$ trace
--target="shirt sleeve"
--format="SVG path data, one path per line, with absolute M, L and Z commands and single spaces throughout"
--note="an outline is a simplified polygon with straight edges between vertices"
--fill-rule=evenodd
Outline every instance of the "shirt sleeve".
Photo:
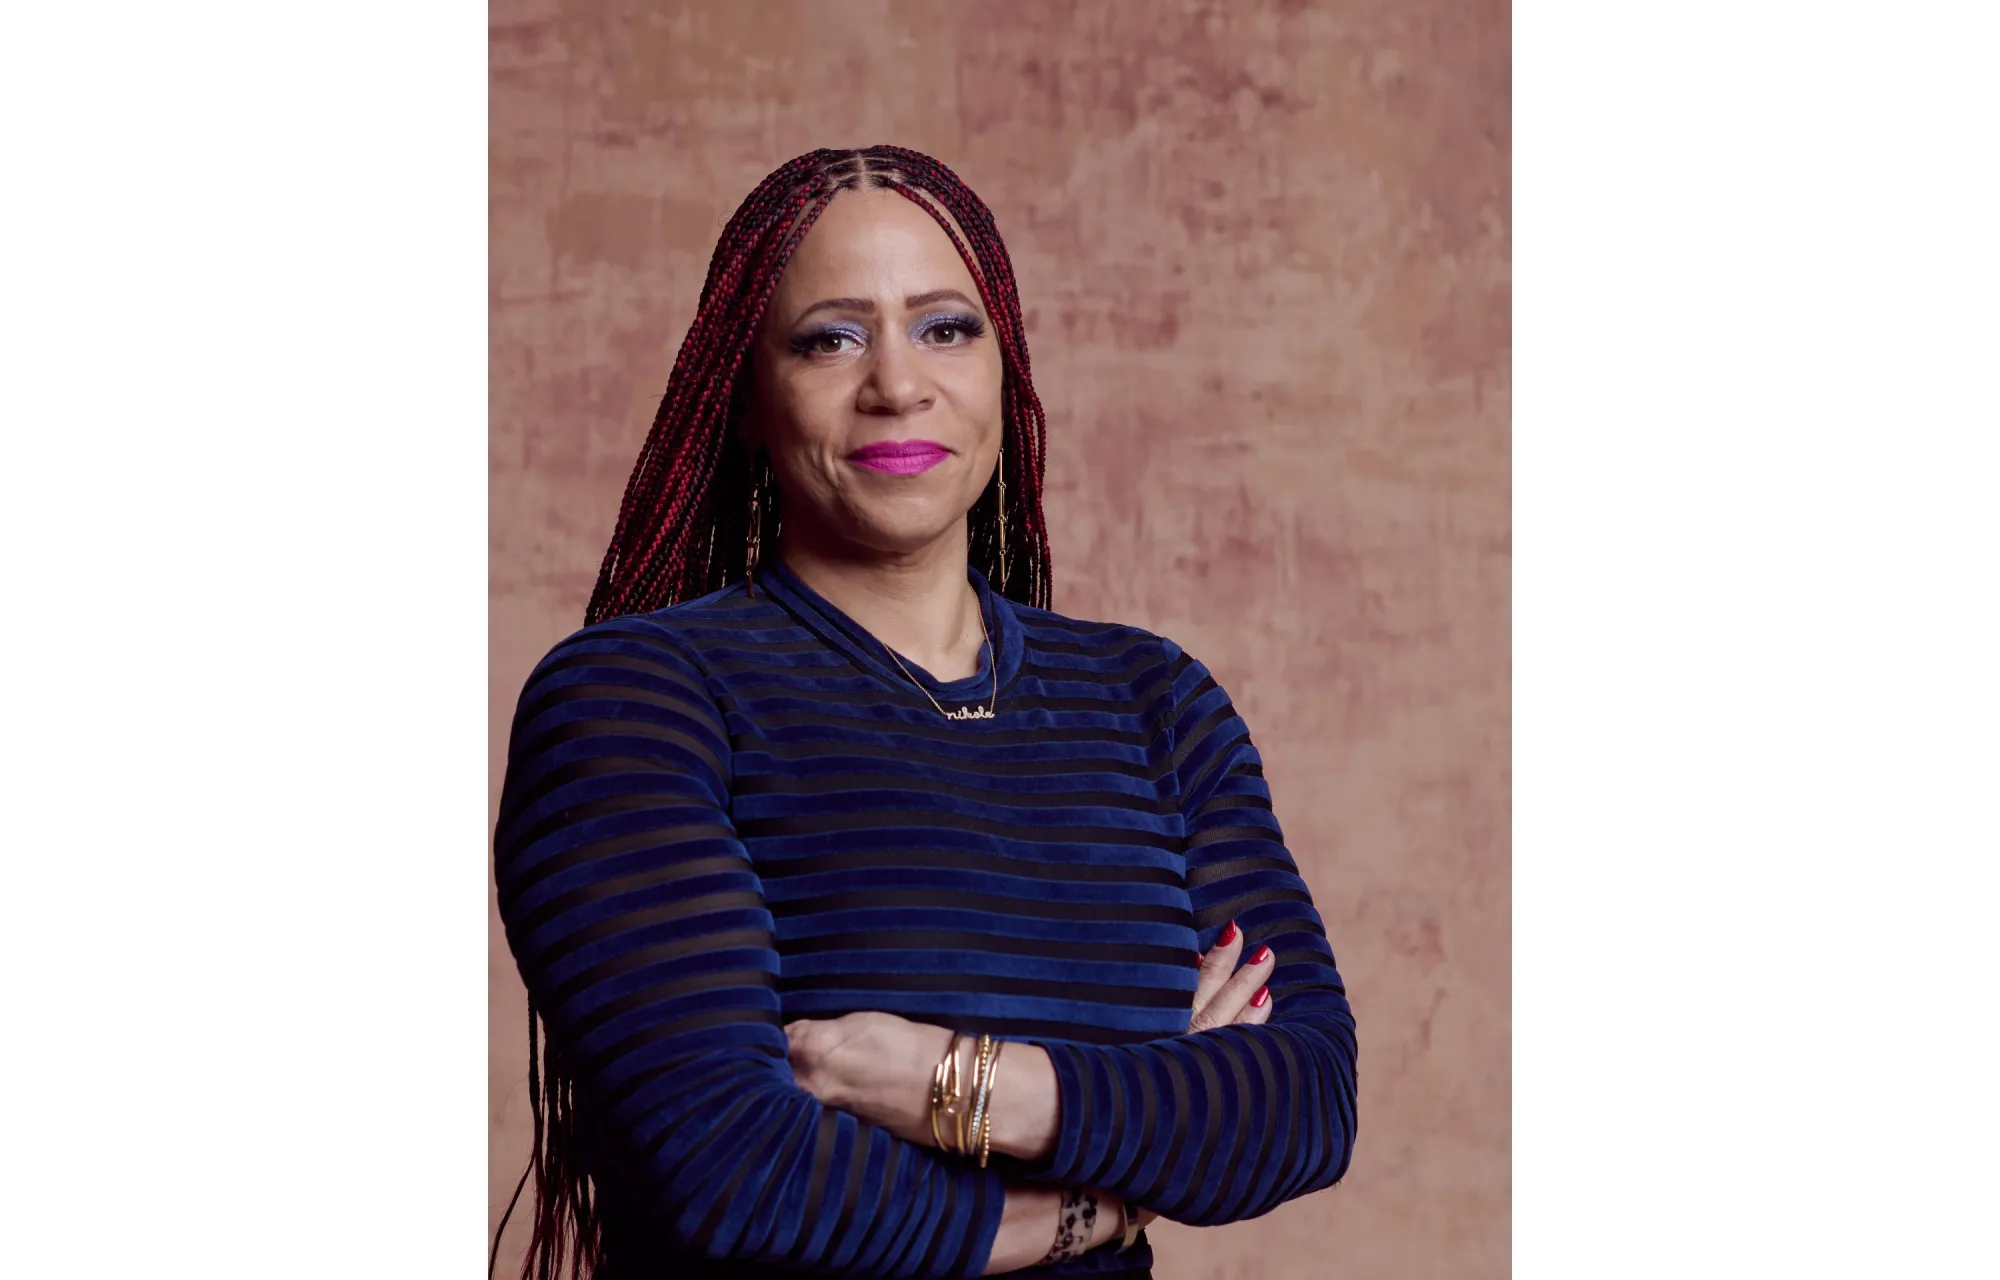
M 678 1248 L 706 1258 L 751 1261 L 833 1275 L 974 1276 L 987 1266 L 1005 1200 L 1000 1174 L 955 1161 L 823 1104 L 795 1083 L 780 1015 L 773 924 L 758 876 L 728 816 L 731 745 L 700 665 L 671 631 L 654 621 L 624 617 L 586 629 L 555 648 L 529 678 L 516 711 L 494 849 L 500 913 L 525 983 L 601 1132 L 597 1134 L 621 1186 Z
M 1356 1041 L 1354 1017 L 1322 922 L 1277 824 L 1258 753 L 1226 693 L 1199 662 L 1165 640 L 1172 704 L 1173 764 L 1186 832 L 1186 874 L 1201 950 L 1210 948 L 1231 918 L 1245 931 L 1244 957 L 1269 944 L 1276 956 L 1269 987 L 1275 1006 L 1267 1024 L 1228 1026 L 1124 1047 L 1047 1042 L 1060 1090 L 1060 1134 L 1046 1176 L 1050 1181 L 1101 1188 L 1185 1225 L 1214 1225 L 1256 1217 L 1293 1198 L 1338 1182 L 1349 1167 L 1356 1125 Z

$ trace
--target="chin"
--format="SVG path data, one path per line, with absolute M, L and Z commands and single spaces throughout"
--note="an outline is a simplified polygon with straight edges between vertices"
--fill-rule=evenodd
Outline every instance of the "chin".
M 908 553 L 922 550 L 954 532 L 961 523 L 964 513 L 961 508 L 934 503 L 907 502 L 856 512 L 853 537 L 858 542 L 873 549 L 887 553 Z

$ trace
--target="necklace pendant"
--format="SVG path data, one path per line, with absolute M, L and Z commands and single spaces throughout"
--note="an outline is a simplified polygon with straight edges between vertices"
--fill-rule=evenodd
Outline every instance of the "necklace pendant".
M 944 713 L 945 718 L 952 720 L 980 720 L 993 719 L 995 714 L 992 709 L 973 706 L 968 706 Z

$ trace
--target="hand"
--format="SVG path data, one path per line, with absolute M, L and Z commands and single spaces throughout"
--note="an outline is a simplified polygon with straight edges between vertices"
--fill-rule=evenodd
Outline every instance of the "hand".
M 1256 1025 L 1268 1021 L 1273 1005 L 1265 985 L 1276 963 L 1268 947 L 1261 947 L 1240 970 L 1236 966 L 1244 945 L 1243 933 L 1232 919 L 1215 946 L 1203 958 L 1191 1015 L 1190 1032 L 1198 1032 L 1226 1025 Z M 1263 1004 L 1254 1003 L 1260 992 L 1263 996 Z
M 798 1084 L 824 1104 L 848 1112 L 914 1143 L 935 1146 L 930 1120 L 930 1099 L 934 1069 L 945 1053 L 953 1035 L 950 1029 L 916 1022 L 883 1012 L 861 1011 L 830 1019 L 802 1019 L 787 1023 L 788 1057 Z

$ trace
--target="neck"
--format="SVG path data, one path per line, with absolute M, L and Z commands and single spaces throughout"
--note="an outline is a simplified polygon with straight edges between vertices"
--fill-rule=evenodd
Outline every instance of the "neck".
M 976 673 L 986 640 L 978 597 L 968 580 L 964 522 L 929 547 L 906 553 L 883 553 L 843 547 L 824 539 L 796 537 L 788 525 L 778 547 L 785 564 L 800 580 L 908 662 L 913 662 L 941 680 L 961 679 Z

